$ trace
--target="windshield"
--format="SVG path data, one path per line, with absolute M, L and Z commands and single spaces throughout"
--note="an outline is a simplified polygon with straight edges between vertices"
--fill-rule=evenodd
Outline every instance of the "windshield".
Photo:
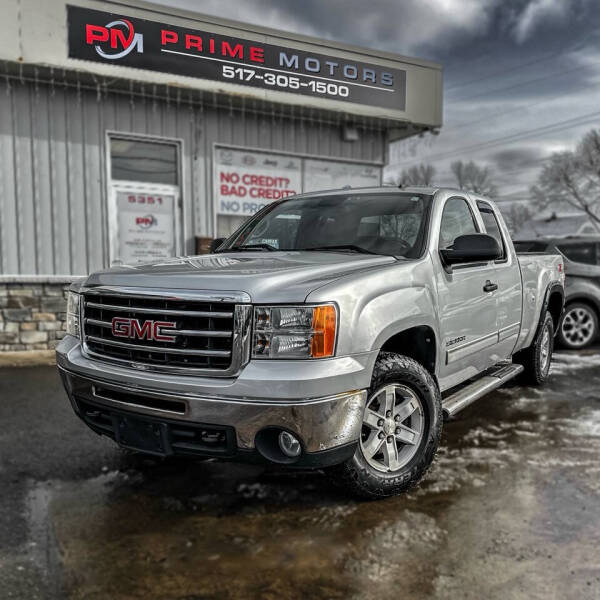
M 251 250 L 289 250 L 357 252 L 397 256 L 407 258 L 418 258 L 423 251 L 431 197 L 427 195 L 394 192 L 388 193 L 311 196 L 304 198 L 293 198 L 269 205 L 251 219 L 219 248 L 219 252 Z

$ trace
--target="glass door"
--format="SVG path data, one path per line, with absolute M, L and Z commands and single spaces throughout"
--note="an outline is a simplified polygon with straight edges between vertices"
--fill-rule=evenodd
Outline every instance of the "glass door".
M 138 264 L 164 260 L 182 253 L 181 235 L 182 225 L 180 182 L 180 148 L 178 143 L 157 138 L 133 137 L 116 134 L 109 134 L 109 165 L 108 198 L 110 264 Z

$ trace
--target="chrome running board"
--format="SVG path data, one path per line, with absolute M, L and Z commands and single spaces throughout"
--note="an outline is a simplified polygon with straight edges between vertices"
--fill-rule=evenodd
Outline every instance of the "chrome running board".
M 463 387 L 442 400 L 442 406 L 444 418 L 448 419 L 452 417 L 475 401 L 512 379 L 525 369 L 521 364 L 507 364 L 499 365 L 487 373 L 479 379 Z

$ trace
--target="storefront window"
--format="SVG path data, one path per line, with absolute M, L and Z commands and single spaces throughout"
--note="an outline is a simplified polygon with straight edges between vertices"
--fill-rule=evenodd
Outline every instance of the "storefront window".
M 111 176 L 113 180 L 131 181 L 157 184 L 178 185 L 178 149 L 176 144 L 123 138 L 111 137 L 110 142 L 111 166 Z

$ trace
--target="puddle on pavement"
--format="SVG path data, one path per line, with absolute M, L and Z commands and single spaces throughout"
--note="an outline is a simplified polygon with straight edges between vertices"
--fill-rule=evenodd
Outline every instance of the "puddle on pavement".
M 210 462 L 155 462 L 123 454 L 122 468 L 82 482 L 49 482 L 36 484 L 31 493 L 31 537 L 36 544 L 55 547 L 44 556 L 59 556 L 63 589 L 69 598 L 159 598 L 163 599 L 224 598 L 455 598 L 596 598 L 600 596 L 600 509 L 598 477 L 600 466 L 600 368 L 600 355 L 586 356 L 584 368 L 560 357 L 548 386 L 542 390 L 512 386 L 494 393 L 467 410 L 461 419 L 446 425 L 441 451 L 427 479 L 410 494 L 377 502 L 356 502 L 331 489 L 324 474 L 314 473 L 270 472 L 258 467 Z

